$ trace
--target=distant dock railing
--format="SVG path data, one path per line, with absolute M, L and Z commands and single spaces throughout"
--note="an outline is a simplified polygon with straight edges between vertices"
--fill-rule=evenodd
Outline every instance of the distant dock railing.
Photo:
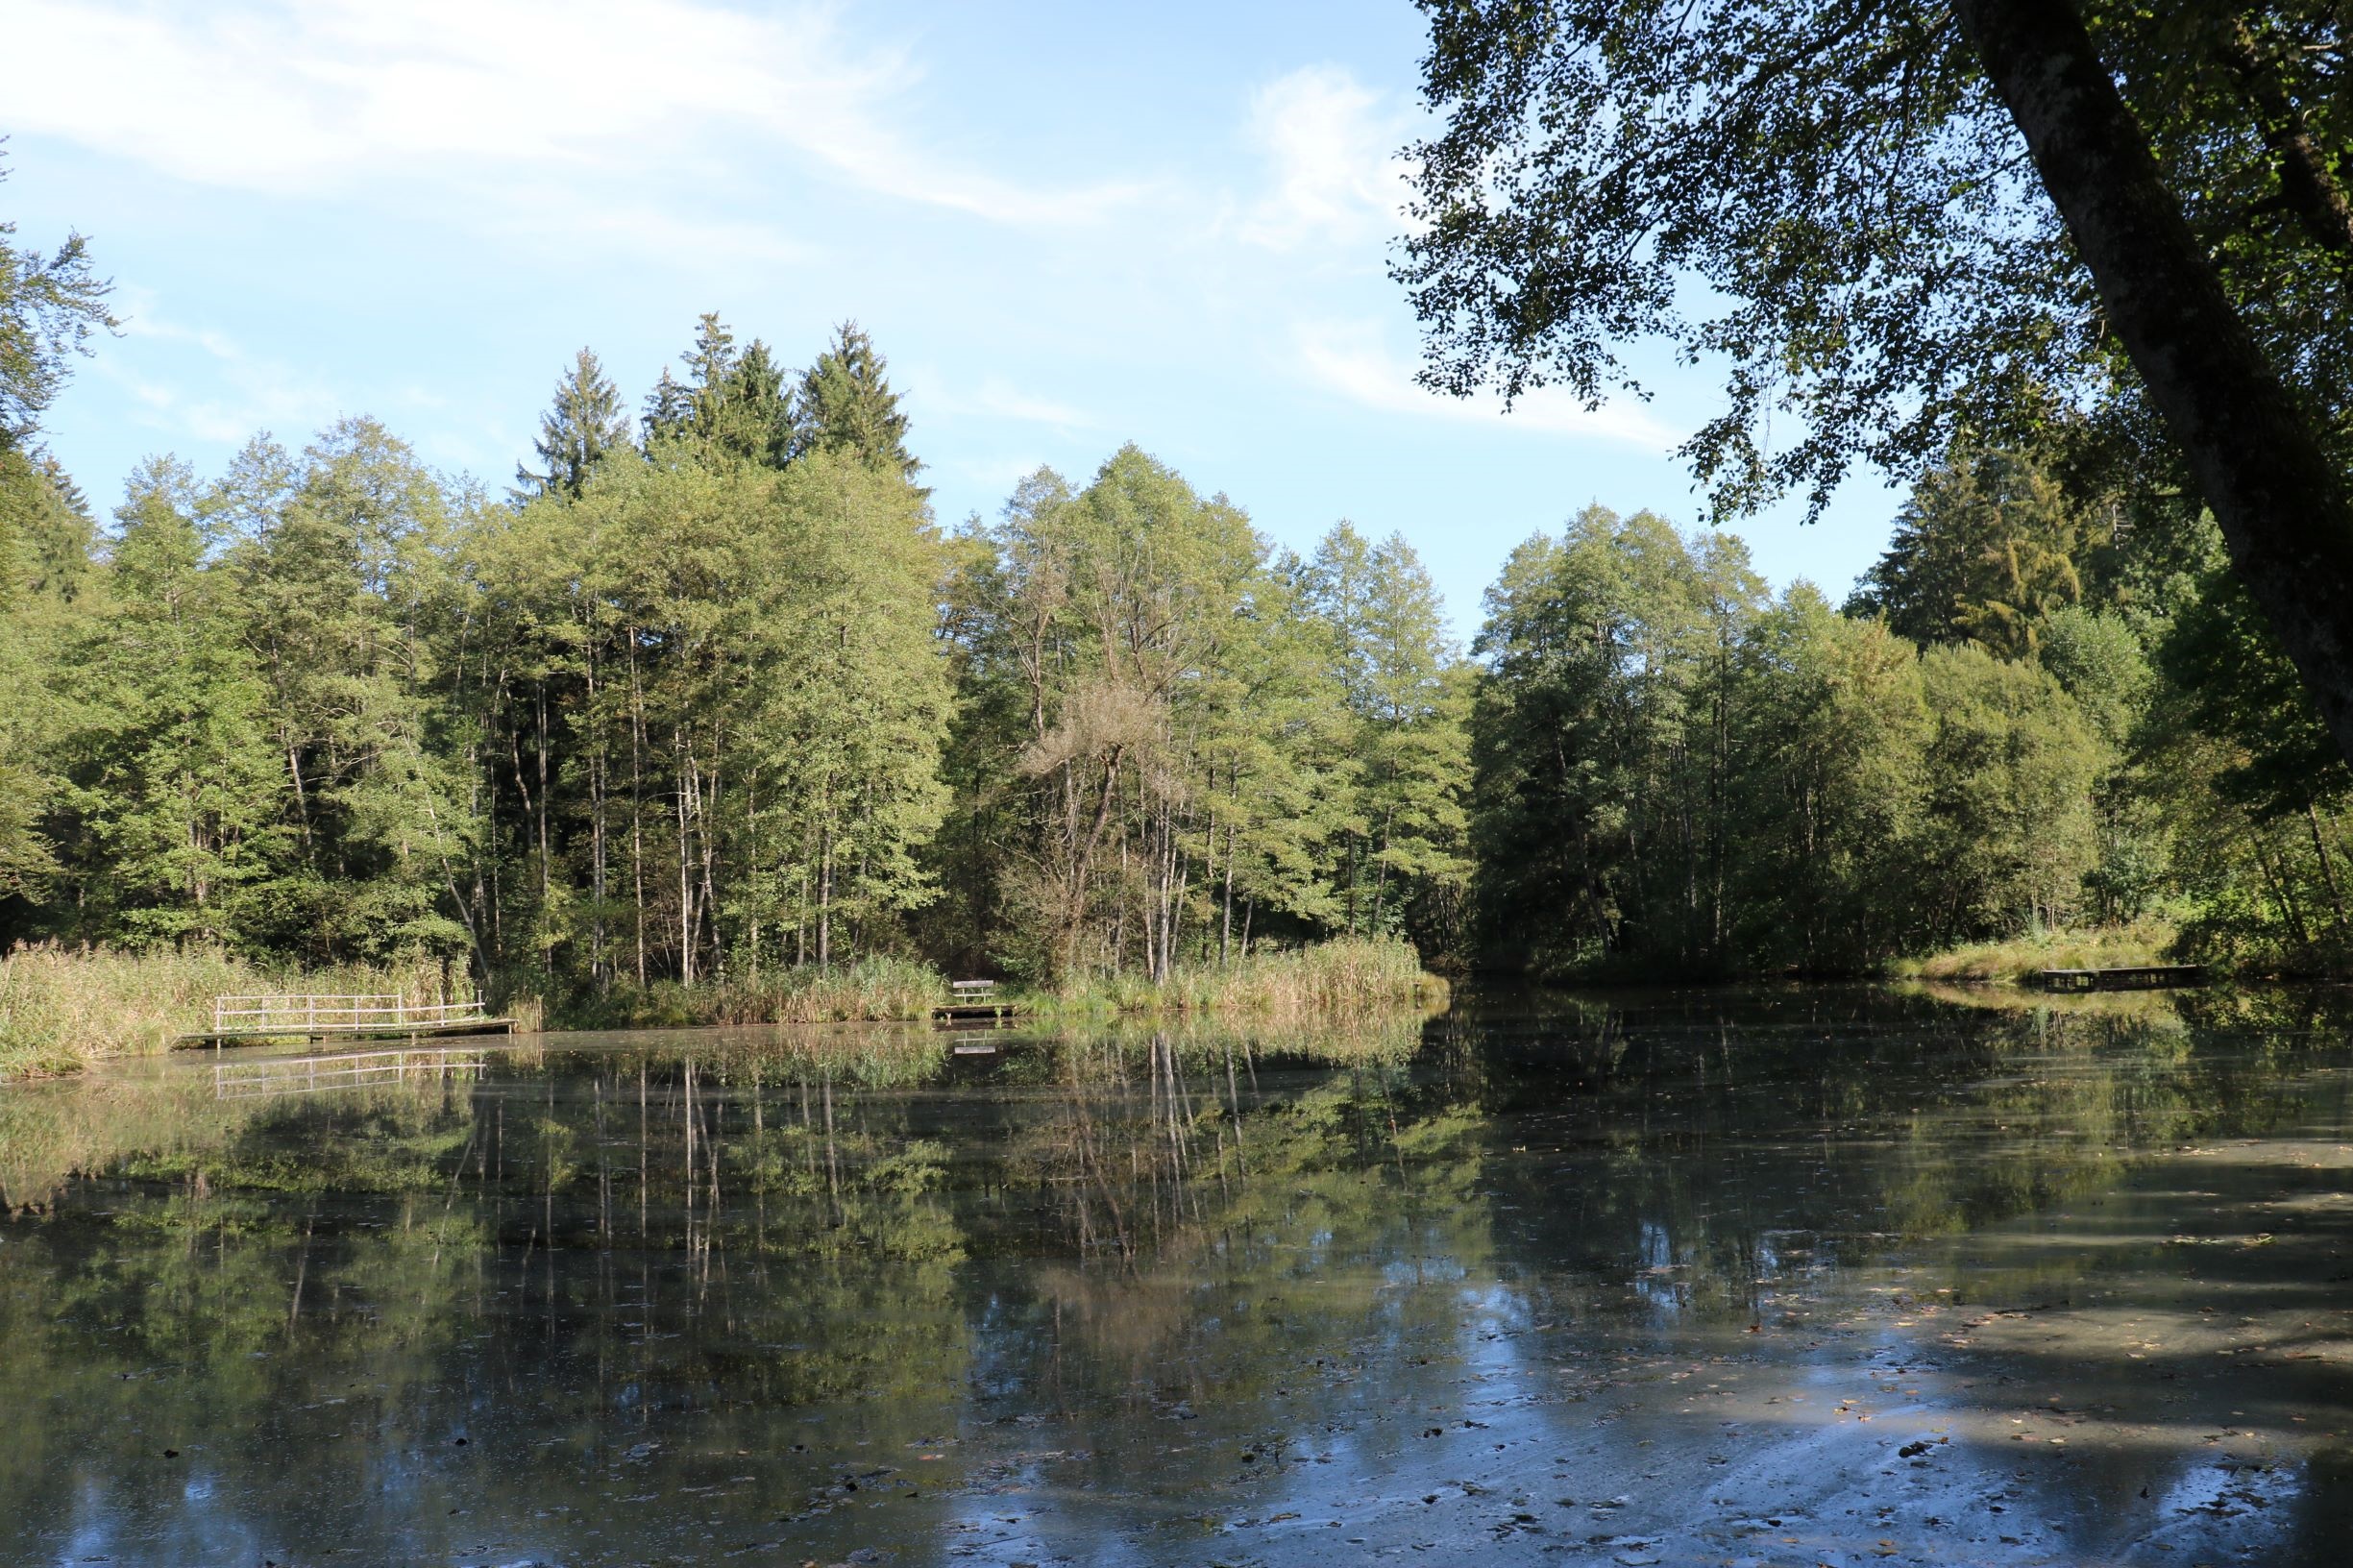
M 214 997 L 209 1031 L 182 1037 L 183 1043 L 221 1043 L 229 1041 L 283 1037 L 326 1038 L 330 1037 L 410 1036 L 512 1032 L 512 1018 L 489 1017 L 482 1001 L 416 1003 L 395 994 L 340 994 L 271 993 Z

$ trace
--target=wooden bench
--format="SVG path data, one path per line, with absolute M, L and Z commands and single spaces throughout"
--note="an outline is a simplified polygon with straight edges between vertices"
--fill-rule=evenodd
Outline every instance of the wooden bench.
M 973 1020 L 977 1019 L 1009 1020 L 1018 1014 L 1016 1004 L 996 998 L 996 982 L 989 979 L 966 979 L 949 982 L 950 1001 L 933 1008 L 932 1018 L 938 1021 Z

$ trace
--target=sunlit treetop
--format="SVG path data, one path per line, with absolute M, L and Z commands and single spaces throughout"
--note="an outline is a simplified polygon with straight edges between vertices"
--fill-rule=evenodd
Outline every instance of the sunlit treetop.
M 1488 383 L 1510 395 L 1556 383 L 1592 400 L 1634 384 L 1627 346 L 1663 340 L 1685 361 L 1723 366 L 1727 401 L 1683 449 L 1722 516 L 1801 490 L 1817 511 L 1855 458 L 1915 473 L 1962 427 L 2003 440 L 2065 408 L 2099 412 L 2101 427 L 2145 436 L 2148 419 L 2092 282 L 1952 5 L 1879 0 L 1421 0 L 1432 29 L 1423 85 L 1442 126 L 1417 146 L 1417 227 L 1396 265 L 1430 335 L 1429 384 L 1458 394 Z M 2200 0 L 2158 6 L 2093 0 L 2077 9 L 2233 304 L 2331 447 L 2343 450 L 2353 357 L 2344 306 L 2353 237 L 2341 151 L 2353 142 L 2340 8 L 2316 4 L 2240 7 Z

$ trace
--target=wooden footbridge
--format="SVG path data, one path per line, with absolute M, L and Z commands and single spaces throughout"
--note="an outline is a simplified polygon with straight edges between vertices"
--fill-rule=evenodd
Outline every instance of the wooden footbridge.
M 512 1033 L 513 1018 L 488 1016 L 483 1002 L 413 1003 L 399 995 L 282 994 L 219 996 L 213 1000 L 211 1029 L 179 1037 L 178 1045 L 220 1045 L 238 1041 L 282 1039 L 377 1039 Z

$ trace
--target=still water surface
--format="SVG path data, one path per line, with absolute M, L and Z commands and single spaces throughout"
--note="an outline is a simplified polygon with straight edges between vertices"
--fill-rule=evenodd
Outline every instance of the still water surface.
M 564 1036 L 486 1046 L 407 1074 L 175 1059 L 0 1095 L 0 1561 L 59 1564 L 1209 1563 L 2345 1563 L 2353 1536 L 2353 1006 L 2329 993 L 2101 998 L 2053 1011 L 2001 1010 L 1861 989 L 1511 999 L 1343 1033 L 1195 1028 L 1052 1037 L 869 1030 Z

